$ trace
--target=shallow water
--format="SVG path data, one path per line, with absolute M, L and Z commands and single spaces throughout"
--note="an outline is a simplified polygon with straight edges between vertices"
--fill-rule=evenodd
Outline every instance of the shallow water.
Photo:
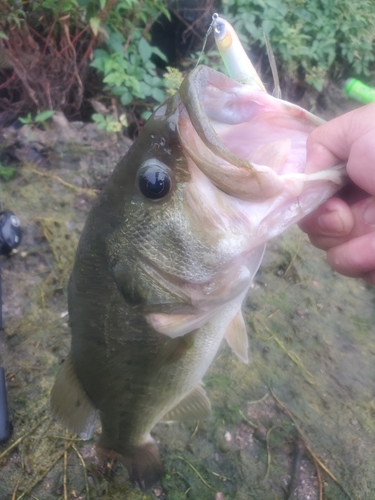
M 43 500 L 80 498 L 139 499 L 260 500 L 282 499 L 317 500 L 322 489 L 324 499 L 371 499 L 375 490 L 375 307 L 375 289 L 359 281 L 338 276 L 325 263 L 323 253 L 313 248 L 303 234 L 294 228 L 269 244 L 263 264 L 246 302 L 245 317 L 248 324 L 251 353 L 249 365 L 241 364 L 224 344 L 204 380 L 212 405 L 212 414 L 207 420 L 195 423 L 158 424 L 154 434 L 159 443 L 166 470 L 162 483 L 146 494 L 130 487 L 125 469 L 119 464 L 102 464 L 95 455 L 94 440 L 84 442 L 69 434 L 50 418 L 48 406 L 49 393 L 60 362 L 68 354 L 70 339 L 66 311 L 66 284 L 81 229 L 95 193 L 80 187 L 99 187 L 125 146 L 116 149 L 103 138 L 103 149 L 95 149 L 88 140 L 78 148 L 54 144 L 46 165 L 24 164 L 15 179 L 3 185 L 3 205 L 17 213 L 24 229 L 24 240 L 17 254 L 2 262 L 5 331 L 0 334 L 1 365 L 6 369 L 10 410 L 14 431 L 10 441 L 0 447 L 0 500 L 33 499 Z

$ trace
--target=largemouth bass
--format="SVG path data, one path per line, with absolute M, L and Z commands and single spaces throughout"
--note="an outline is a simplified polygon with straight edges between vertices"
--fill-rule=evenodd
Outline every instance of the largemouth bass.
M 52 413 L 72 431 L 88 437 L 92 432 L 96 410 L 100 416 L 102 431 L 98 444 L 99 451 L 123 461 L 133 481 L 146 489 L 161 476 L 162 466 L 157 447 L 150 433 L 158 421 L 201 419 L 209 414 L 210 404 L 201 382 L 224 337 L 240 360 L 248 362 L 248 338 L 241 312 L 241 306 L 262 259 L 265 243 L 311 211 L 333 194 L 343 184 L 344 168 L 340 167 L 309 175 L 304 174 L 307 135 L 322 122 L 319 118 L 296 106 L 272 97 L 256 86 L 244 85 L 205 66 L 198 66 L 184 80 L 178 93 L 159 107 L 150 118 L 127 154 L 119 163 L 90 213 L 80 240 L 68 290 L 69 319 L 72 332 L 71 353 L 60 369 L 51 396 Z

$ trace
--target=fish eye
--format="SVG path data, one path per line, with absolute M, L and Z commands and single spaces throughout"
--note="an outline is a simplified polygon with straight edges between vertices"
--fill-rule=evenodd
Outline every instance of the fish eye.
M 139 170 L 138 177 L 138 185 L 141 192 L 146 198 L 153 200 L 158 200 L 166 196 L 170 190 L 171 184 L 171 177 L 167 166 L 157 160 L 149 160 L 144 164 L 143 164 Z

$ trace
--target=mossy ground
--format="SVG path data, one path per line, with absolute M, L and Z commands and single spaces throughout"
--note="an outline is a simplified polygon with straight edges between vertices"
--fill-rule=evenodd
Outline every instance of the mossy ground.
M 0 449 L 0 500 L 110 499 L 231 500 L 320 499 L 320 488 L 325 500 L 372 500 L 375 489 L 375 327 L 375 288 L 359 281 L 338 276 L 326 265 L 323 253 L 313 248 L 296 227 L 269 244 L 262 267 L 248 296 L 244 313 L 248 326 L 251 350 L 250 365 L 241 364 L 224 344 L 204 380 L 213 407 L 211 416 L 205 421 L 186 424 L 161 424 L 154 430 L 167 471 L 160 484 L 147 494 L 131 487 L 121 464 L 100 463 L 95 453 L 94 440 L 86 442 L 68 434 L 49 414 L 49 393 L 60 362 L 68 354 L 70 337 L 66 313 L 66 286 L 80 232 L 95 194 L 86 188 L 106 177 L 120 151 L 111 147 L 99 152 L 87 145 L 75 150 L 68 145 L 57 153 L 45 168 L 23 163 L 14 179 L 2 185 L 2 202 L 4 207 L 14 210 L 21 219 L 25 238 L 17 253 L 2 263 L 5 330 L 0 335 L 1 366 L 6 370 L 13 435 Z

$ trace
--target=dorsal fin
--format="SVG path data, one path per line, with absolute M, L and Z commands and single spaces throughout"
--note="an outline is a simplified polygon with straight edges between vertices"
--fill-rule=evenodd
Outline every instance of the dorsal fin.
M 248 362 L 248 349 L 249 345 L 245 322 L 244 321 L 241 310 L 240 309 L 230 324 L 225 335 L 225 338 L 228 344 L 239 359 L 243 362 L 247 364 Z
M 167 422 L 165 421 L 186 420 L 197 420 L 205 418 L 209 415 L 211 408 L 211 404 L 202 386 L 200 384 L 181 401 L 177 405 L 164 415 L 162 421 Z

